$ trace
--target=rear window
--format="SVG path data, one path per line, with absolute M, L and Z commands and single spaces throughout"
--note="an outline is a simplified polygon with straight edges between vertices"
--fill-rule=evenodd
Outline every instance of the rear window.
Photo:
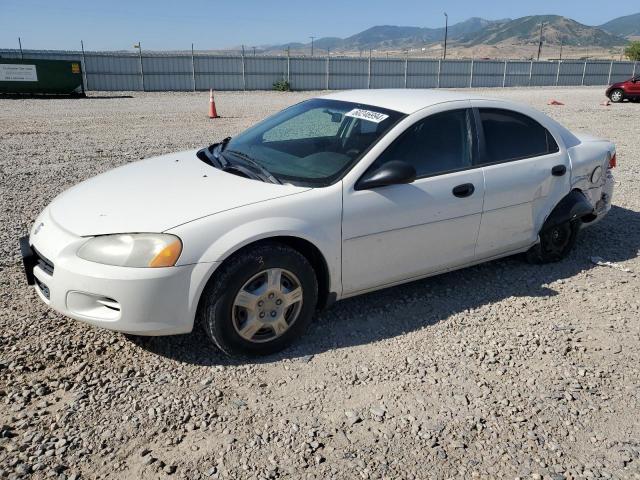
M 513 111 L 501 109 L 480 109 L 479 112 L 485 139 L 485 157 L 483 163 L 494 163 L 522 159 L 558 152 L 558 146 L 550 133 L 539 123 L 526 115 Z

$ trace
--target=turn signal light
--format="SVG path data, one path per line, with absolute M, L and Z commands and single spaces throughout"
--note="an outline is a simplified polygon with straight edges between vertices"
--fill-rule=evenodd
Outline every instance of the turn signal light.
M 167 267 L 175 265 L 176 262 L 180 254 L 182 249 L 182 245 L 180 240 L 176 240 L 168 245 L 159 252 L 149 263 L 149 267 L 157 268 L 160 267 Z
M 609 163 L 609 168 L 615 168 L 617 165 L 617 160 L 615 152 L 614 155 L 610 158 Z

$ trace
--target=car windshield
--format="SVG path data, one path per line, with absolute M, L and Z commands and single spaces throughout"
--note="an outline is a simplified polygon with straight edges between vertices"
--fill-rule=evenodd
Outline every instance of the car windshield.
M 337 181 L 374 144 L 396 123 L 405 116 L 398 112 L 356 103 L 322 99 L 312 99 L 290 107 L 268 118 L 229 141 L 224 148 L 224 155 L 248 159 L 258 164 L 280 181 L 310 186 L 325 186 Z

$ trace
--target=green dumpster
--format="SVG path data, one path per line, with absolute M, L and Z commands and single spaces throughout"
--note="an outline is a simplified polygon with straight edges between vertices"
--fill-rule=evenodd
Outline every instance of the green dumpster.
M 84 95 L 84 85 L 80 61 L 52 60 L 36 60 L 0 58 L 0 93 L 9 94 L 49 94 Z

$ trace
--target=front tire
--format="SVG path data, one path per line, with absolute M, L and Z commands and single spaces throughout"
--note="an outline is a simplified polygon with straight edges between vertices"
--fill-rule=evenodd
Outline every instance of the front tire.
M 619 103 L 623 101 L 624 99 L 624 94 L 623 90 L 619 89 L 613 89 L 615 90 L 611 91 L 609 97 L 611 101 L 615 103 Z
M 317 305 L 318 293 L 317 279 L 313 268 L 306 258 L 296 250 L 280 243 L 270 243 L 257 246 L 241 252 L 223 264 L 206 286 L 200 301 L 198 319 L 215 345 L 227 355 L 268 355 L 284 349 L 304 333 L 311 321 Z
M 557 262 L 567 257 L 575 245 L 581 220 L 572 220 L 553 227 L 544 229 L 540 233 L 540 242 L 527 251 L 526 258 L 529 263 L 540 264 Z

